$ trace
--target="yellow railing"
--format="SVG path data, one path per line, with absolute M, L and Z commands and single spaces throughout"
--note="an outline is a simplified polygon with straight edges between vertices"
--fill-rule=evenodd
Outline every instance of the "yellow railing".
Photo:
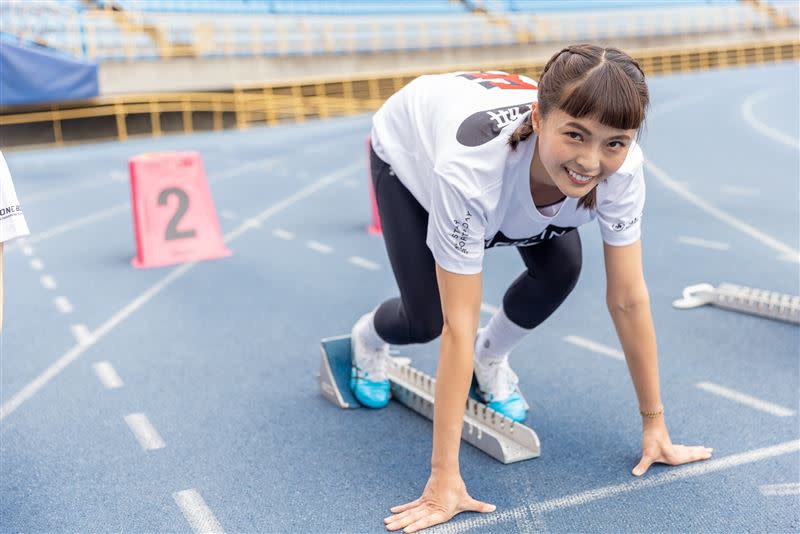
M 300 80 L 290 84 L 237 84 L 231 92 L 133 95 L 101 98 L 81 102 L 54 104 L 45 109 L 21 112 L 6 108 L 0 116 L 0 135 L 6 148 L 23 144 L 9 142 L 9 128 L 20 125 L 50 123 L 52 129 L 51 144 L 60 145 L 74 141 L 64 136 L 63 125 L 72 121 L 89 121 L 102 118 L 115 121 L 114 138 L 125 140 L 131 136 L 129 121 L 136 118 L 149 124 L 142 135 L 158 136 L 165 133 L 162 123 L 168 118 L 171 125 L 170 131 L 189 133 L 198 129 L 219 131 L 231 127 L 244 129 L 253 124 L 271 125 L 369 112 L 378 108 L 386 98 L 425 71 L 416 71 L 399 74 Z M 800 39 L 784 42 L 756 43 L 734 46 L 687 49 L 668 49 L 631 51 L 648 76 L 800 59 Z M 525 73 L 537 79 L 544 65 L 544 61 L 490 66 L 494 69 Z M 488 66 L 482 65 L 462 65 L 448 70 L 478 70 Z M 200 116 L 204 118 L 202 127 L 199 122 Z

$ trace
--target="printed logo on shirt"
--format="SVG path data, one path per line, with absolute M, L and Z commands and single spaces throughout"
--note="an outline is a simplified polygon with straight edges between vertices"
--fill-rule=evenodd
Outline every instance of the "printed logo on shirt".
M 640 214 L 634 218 L 629 221 L 619 221 L 611 226 L 612 230 L 619 232 L 629 228 L 636 224 L 641 219 L 642 215 Z
M 539 90 L 534 81 L 529 78 L 523 79 L 520 75 L 497 71 L 498 72 L 472 72 L 460 74 L 457 76 L 470 80 L 477 81 L 477 83 L 487 89 L 516 90 Z
M 464 146 L 475 147 L 485 144 L 498 136 L 501 130 L 516 120 L 528 110 L 532 102 L 509 106 L 482 111 L 472 114 L 461 123 L 456 134 L 457 141 Z
M 9 206 L 4 208 L 0 208 L 0 220 L 4 220 L 13 216 L 22 215 L 22 210 L 20 205 Z
M 451 243 L 455 249 L 457 251 L 463 254 L 468 254 L 469 252 L 466 248 L 467 241 L 469 236 L 469 224 L 473 215 L 467 210 L 463 220 L 455 219 L 453 221 L 453 230 L 449 236 L 451 239 Z
M 484 249 L 503 246 L 512 246 L 523 247 L 536 245 L 546 240 L 558 238 L 575 229 L 575 227 L 562 227 L 554 225 L 550 225 L 539 234 L 525 238 L 517 238 L 513 239 L 506 237 L 503 233 L 499 231 L 489 240 L 485 241 Z

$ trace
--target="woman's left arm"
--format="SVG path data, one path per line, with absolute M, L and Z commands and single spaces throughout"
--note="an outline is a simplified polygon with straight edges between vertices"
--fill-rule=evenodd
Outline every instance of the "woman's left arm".
M 604 244 L 604 252 L 607 281 L 606 302 L 625 355 L 638 400 L 640 412 L 659 412 L 663 407 L 661 402 L 655 330 L 653 325 L 648 292 L 643 273 L 641 254 L 641 243 L 638 239 L 635 243 L 625 246 L 615 246 Z M 675 445 L 671 443 L 663 414 L 653 417 L 642 416 L 642 459 L 633 470 L 633 475 L 642 476 L 654 462 L 672 465 L 678 465 L 710 458 L 713 450 L 702 446 Z

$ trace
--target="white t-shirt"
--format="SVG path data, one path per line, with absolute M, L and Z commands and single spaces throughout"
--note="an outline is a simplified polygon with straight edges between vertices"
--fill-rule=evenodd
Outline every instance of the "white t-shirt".
M 29 234 L 29 230 L 27 225 L 12 182 L 10 172 L 1 151 L 0 154 L 0 244 L 15 238 L 25 236 Z
M 481 273 L 484 249 L 499 246 L 529 246 L 565 233 L 597 217 L 604 242 L 619 246 L 630 244 L 639 239 L 645 195 L 642 150 L 633 142 L 624 163 L 616 173 L 597 186 L 596 209 L 589 210 L 577 207 L 578 199 L 567 198 L 559 205 L 542 213 L 536 208 L 530 188 L 529 173 L 535 142 L 535 134 L 512 150 L 507 138 L 530 114 L 530 104 L 537 99 L 536 82 L 528 77 L 497 72 L 457 72 L 421 76 L 390 97 L 374 115 L 371 139 L 376 154 L 391 165 L 398 178 L 429 213 L 427 243 L 437 263 L 450 272 L 468 274 Z

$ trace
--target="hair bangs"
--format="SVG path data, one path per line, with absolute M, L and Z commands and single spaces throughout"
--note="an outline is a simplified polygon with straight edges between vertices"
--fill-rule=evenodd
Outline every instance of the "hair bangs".
M 566 87 L 558 104 L 560 110 L 576 118 L 592 118 L 608 127 L 622 129 L 638 129 L 644 120 L 646 111 L 634 82 L 626 72 L 613 62 L 603 62 L 587 72 L 585 77 Z

